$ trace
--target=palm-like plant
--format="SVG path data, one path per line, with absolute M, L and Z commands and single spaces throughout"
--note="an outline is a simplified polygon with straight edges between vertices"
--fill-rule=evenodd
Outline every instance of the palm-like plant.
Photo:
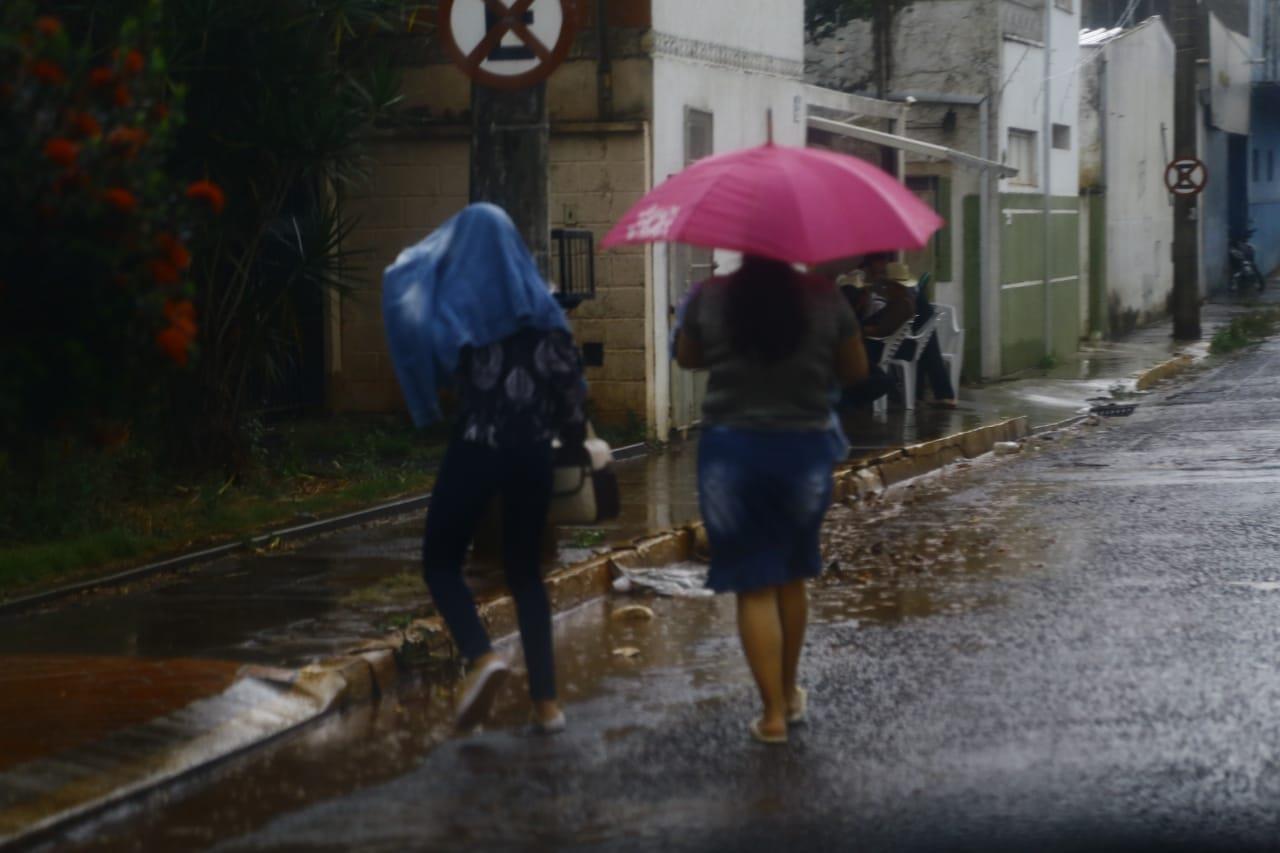
M 164 18 L 172 78 L 186 89 L 188 120 L 178 139 L 176 168 L 186 174 L 212 177 L 224 187 L 230 200 L 227 215 L 197 243 L 197 302 L 203 312 L 199 396 L 182 408 L 195 415 L 194 449 L 234 462 L 243 458 L 240 436 L 244 416 L 300 356 L 300 316 L 319 292 L 339 285 L 355 260 L 342 247 L 352 224 L 340 205 L 345 186 L 366 176 L 361 138 L 398 100 L 398 83 L 368 47 L 369 37 L 390 27 L 405 4 L 385 0 L 167 0 Z

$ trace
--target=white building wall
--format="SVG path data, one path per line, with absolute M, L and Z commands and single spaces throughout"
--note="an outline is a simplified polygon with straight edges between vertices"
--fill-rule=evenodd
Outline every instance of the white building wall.
M 652 181 L 655 186 L 685 166 L 685 111 L 695 109 L 712 114 L 713 150 L 718 153 L 764 144 L 767 137 L 767 113 L 772 109 L 774 142 L 787 145 L 804 145 L 806 134 L 803 90 L 804 20 L 803 0 L 653 0 L 653 64 Z M 654 406 L 652 422 L 658 435 L 665 438 L 670 427 L 670 364 L 667 343 L 671 322 L 668 283 L 669 249 L 660 245 L 652 249 L 652 289 Z M 716 253 L 723 272 L 737 262 L 732 253 Z
M 1104 48 L 1105 162 L 1107 227 L 1107 266 L 1108 298 L 1113 329 L 1122 329 L 1164 313 L 1173 278 L 1172 258 L 1173 218 L 1163 175 L 1173 137 L 1175 47 L 1163 24 L 1153 19 L 1141 27 L 1109 42 Z
M 1215 14 L 1209 12 L 1210 71 L 1212 76 L 1209 82 L 1211 105 L 1211 115 L 1214 126 L 1229 133 L 1248 134 L 1250 127 L 1251 86 L 1253 74 L 1251 39 L 1246 35 L 1234 32 L 1225 26 Z
M 652 0 L 652 25 L 655 32 L 673 34 L 685 38 L 796 61 L 804 60 L 804 0 Z
M 1077 130 L 1077 143 L 1079 162 L 1079 187 L 1085 189 L 1100 186 L 1103 181 L 1103 141 L 1102 134 L 1103 84 L 1101 70 L 1103 66 L 1101 45 L 1080 48 L 1080 81 L 1079 114 Z
M 1037 141 L 1037 175 L 1033 187 L 1007 178 L 1000 183 L 1002 192 L 1043 191 L 1043 146 L 1051 142 L 1043 138 L 1043 94 L 1044 71 L 1043 46 L 1007 38 L 1002 45 L 1001 73 L 1003 90 L 1000 102 L 999 144 L 1002 155 L 1007 155 L 1009 127 L 1035 132 Z M 1074 3 L 1072 12 L 1063 11 L 1054 4 L 1053 8 L 1052 47 L 1050 58 L 1050 114 L 1051 122 L 1071 127 L 1070 147 L 1064 150 L 1054 149 L 1051 154 L 1052 180 L 1050 191 L 1055 196 L 1075 195 L 1078 187 L 1078 135 L 1077 130 L 1080 90 L 1078 75 L 1079 47 L 1079 5 Z

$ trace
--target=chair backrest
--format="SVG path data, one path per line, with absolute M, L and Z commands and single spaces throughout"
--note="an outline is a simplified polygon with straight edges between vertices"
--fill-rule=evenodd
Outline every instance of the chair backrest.
M 911 328 L 915 318 L 913 317 L 892 333 L 882 339 L 884 346 L 876 366 L 883 368 L 896 353 L 902 343 L 911 333 Z
M 955 310 L 950 305 L 940 304 L 935 304 L 935 311 L 940 317 L 937 329 L 939 347 L 943 353 L 954 353 L 957 347 L 956 343 L 963 330 L 958 326 Z
M 924 323 L 920 326 L 919 330 L 908 334 L 898 343 L 896 349 L 900 352 L 902 343 L 909 341 L 914 342 L 915 346 L 910 358 L 902 358 L 895 354 L 891 360 L 914 365 L 918 363 L 931 336 L 935 333 L 940 319 L 945 315 L 941 312 L 934 311 Z

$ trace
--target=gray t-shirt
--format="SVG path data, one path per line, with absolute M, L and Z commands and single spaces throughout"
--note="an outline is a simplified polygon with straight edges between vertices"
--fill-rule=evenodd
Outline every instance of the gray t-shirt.
M 835 361 L 838 344 L 857 332 L 858 324 L 851 307 L 833 284 L 818 275 L 797 275 L 796 284 L 804 295 L 807 331 L 793 354 L 772 364 L 762 364 L 733 352 L 726 322 L 725 300 L 731 281 L 727 278 L 714 278 L 703 283 L 687 305 L 682 332 L 699 343 L 710 372 L 703 407 L 703 420 L 705 424 L 755 429 L 822 430 L 830 425 L 835 377 Z

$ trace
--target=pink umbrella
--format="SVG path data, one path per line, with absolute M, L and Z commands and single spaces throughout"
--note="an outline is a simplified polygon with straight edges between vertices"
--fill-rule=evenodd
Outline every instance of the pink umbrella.
M 827 150 L 769 145 L 707 157 L 673 176 L 647 194 L 604 236 L 603 247 L 667 241 L 746 252 L 809 265 L 871 252 L 921 247 L 945 221 L 889 174 L 863 160 Z

